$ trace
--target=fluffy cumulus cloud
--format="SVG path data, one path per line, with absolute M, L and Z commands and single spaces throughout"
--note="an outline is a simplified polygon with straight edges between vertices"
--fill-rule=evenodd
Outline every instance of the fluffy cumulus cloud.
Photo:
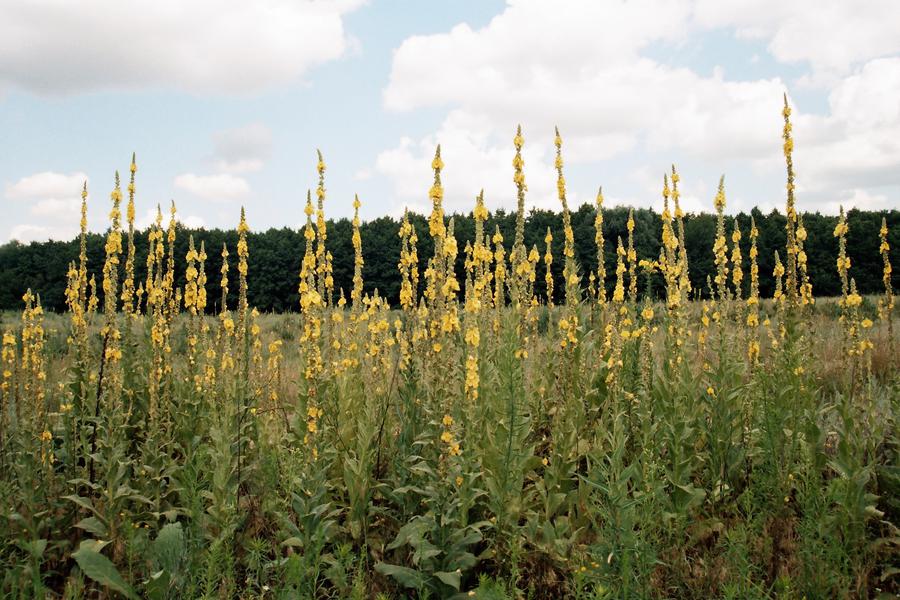
M 71 239 L 77 232 L 77 228 L 65 225 L 47 225 L 25 224 L 18 224 L 13 227 L 8 238 L 22 243 L 39 242 L 50 240 L 56 240 L 63 241 Z
M 243 173 L 259 171 L 271 154 L 272 140 L 272 133 L 270 129 L 261 123 L 254 123 L 242 127 L 221 131 L 213 135 L 215 165 L 218 170 L 230 173 Z
M 797 172 L 807 174 L 800 189 L 818 192 L 836 188 L 843 191 L 859 188 L 900 185 L 900 56 L 870 60 L 857 72 L 841 80 L 830 92 L 828 97 L 829 115 L 799 115 L 796 137 L 810 141 L 808 147 L 799 146 L 797 153 Z
M 70 93 L 102 89 L 173 88 L 195 93 L 251 93 L 271 86 L 295 81 L 316 65 L 341 57 L 352 43 L 344 29 L 343 16 L 361 4 L 361 0 L 265 0 L 243 3 L 232 0 L 160 0 L 148 3 L 96 0 L 89 5 L 51 0 L 10 0 L 0 3 L 0 88 L 5 85 L 45 94 Z
M 863 0 L 859 2 L 847 2 L 843 0 L 796 0 L 789 2 L 778 0 L 734 0 L 727 2 L 716 0 L 698 0 L 694 13 L 697 23 L 704 27 L 732 27 L 739 37 L 766 41 L 768 50 L 777 60 L 787 63 L 808 63 L 812 70 L 807 82 L 825 83 L 850 72 L 859 63 L 900 52 L 900 4 L 894 0 Z
M 201 199 L 215 201 L 228 201 L 242 197 L 249 193 L 250 187 L 246 179 L 231 174 L 225 173 L 210 175 L 198 175 L 191 172 L 175 176 L 174 183 L 175 188 L 183 190 Z
M 9 238 L 24 242 L 51 239 L 69 239 L 77 230 L 78 217 L 80 209 L 80 193 L 83 185 L 88 179 L 87 175 L 81 172 L 66 174 L 49 171 L 45 171 L 24 177 L 13 183 L 4 185 L 4 196 L 15 213 L 25 212 L 29 215 L 41 219 L 39 224 L 21 223 L 13 227 Z
M 24 177 L 15 183 L 5 185 L 5 197 L 12 200 L 30 200 L 46 198 L 70 198 L 79 197 L 82 188 L 89 178 L 82 172 L 76 172 L 68 175 L 49 171 L 45 171 Z
M 840 1 L 784 3 L 742 0 L 733 6 L 709 0 L 621 0 L 606 2 L 574 0 L 563 5 L 527 0 L 510 0 L 504 11 L 479 30 L 462 23 L 445 32 L 407 38 L 395 52 L 389 81 L 382 95 L 386 109 L 399 112 L 425 108 L 447 108 L 447 116 L 437 131 L 420 139 L 404 139 L 378 156 L 374 169 L 389 178 L 402 201 L 420 198 L 428 183 L 427 159 L 438 141 L 446 154 L 448 201 L 465 198 L 482 186 L 501 197 L 500 205 L 511 206 L 511 138 L 517 121 L 526 126 L 526 143 L 536 145 L 526 172 L 536 198 L 552 198 L 552 124 L 560 125 L 568 163 L 589 165 L 624 157 L 639 165 L 642 160 L 702 162 L 717 172 L 738 161 L 756 174 L 771 178 L 771 190 L 782 190 L 781 115 L 782 92 L 796 86 L 827 96 L 828 114 L 815 114 L 795 105 L 798 182 L 813 203 L 826 206 L 830 192 L 859 199 L 879 197 L 877 193 L 856 194 L 876 186 L 897 184 L 900 171 L 900 40 L 898 3 L 892 0 L 871 0 L 871 10 Z M 738 38 L 761 40 L 777 64 L 796 63 L 804 68 L 801 80 L 785 80 L 778 73 L 762 78 L 726 77 L 721 67 L 707 72 L 676 60 L 661 61 L 660 54 L 718 29 Z M 713 193 L 715 186 L 707 181 L 684 192 Z M 451 183 L 454 160 L 458 161 L 458 183 Z

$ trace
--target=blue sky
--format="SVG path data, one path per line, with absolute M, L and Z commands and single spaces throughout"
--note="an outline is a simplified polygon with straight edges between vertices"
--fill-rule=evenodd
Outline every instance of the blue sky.
M 126 173 L 132 150 L 138 154 L 138 224 L 146 225 L 156 204 L 175 200 L 182 220 L 191 225 L 233 227 L 243 204 L 253 229 L 300 225 L 306 189 L 315 186 L 315 149 L 326 157 L 329 216 L 349 216 L 354 192 L 361 196 L 363 219 L 427 208 L 430 157 L 437 142 L 443 145 L 448 210 L 468 211 L 483 187 L 489 208 L 514 206 L 511 141 L 517 122 L 524 126 L 528 206 L 557 208 L 551 146 L 553 125 L 561 126 L 570 203 L 590 201 L 601 184 L 610 205 L 660 206 L 661 176 L 673 162 L 679 167 L 687 209 L 709 210 L 719 175 L 725 173 L 730 211 L 783 206 L 784 166 L 781 154 L 781 93 L 787 92 L 794 110 L 799 205 L 804 210 L 836 212 L 839 204 L 875 209 L 900 207 L 900 3 L 891 0 L 863 2 L 656 0 L 538 2 L 534 1 L 278 0 L 239 4 L 233 0 L 161 1 L 151 8 L 131 2 L 97 0 L 74 7 L 58 0 L 11 0 L 0 5 L 0 200 L 6 217 L 0 224 L 0 241 L 72 237 L 77 228 L 78 195 L 83 178 L 90 180 L 90 228 L 103 230 L 115 169 Z

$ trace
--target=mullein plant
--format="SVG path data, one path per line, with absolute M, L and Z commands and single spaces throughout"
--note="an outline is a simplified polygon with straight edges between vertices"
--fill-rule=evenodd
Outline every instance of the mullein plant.
M 848 298 L 850 292 L 849 279 L 849 270 L 851 266 L 851 261 L 846 251 L 846 236 L 849 229 L 843 207 L 841 205 L 838 222 L 833 232 L 834 237 L 838 237 L 838 257 L 835 262 L 841 285 L 841 298 L 839 302 L 841 309 L 840 320 L 844 327 L 844 338 L 843 348 L 846 353 L 851 343 L 851 329 L 852 325 L 850 317 L 851 308 Z
M 678 267 L 680 296 L 687 300 L 691 291 L 691 286 L 689 276 L 689 269 L 687 249 L 685 240 L 684 214 L 680 204 L 680 192 L 678 188 L 680 177 L 674 165 L 672 165 L 671 174 L 672 188 L 671 192 L 674 208 L 674 214 L 677 228 L 676 233 L 679 241 L 678 252 Z
M 629 279 L 628 294 L 628 300 L 631 305 L 636 305 L 637 301 L 638 288 L 637 273 L 637 257 L 634 245 L 634 233 L 635 225 L 633 209 L 630 209 L 626 225 L 628 236 L 626 257 L 628 267 L 627 267 Z
M 202 318 L 202 313 L 199 309 L 199 273 L 197 266 L 200 257 L 195 247 L 193 234 L 189 238 L 189 247 L 185 259 L 186 264 L 185 277 L 186 281 L 183 296 L 184 307 L 189 315 L 187 338 L 188 351 L 187 355 L 188 367 L 188 377 L 196 389 L 198 385 L 197 369 L 200 338 L 200 322 Z
M 19 409 L 17 417 L 25 417 L 35 438 L 40 440 L 42 462 L 46 465 L 53 437 L 47 417 L 47 405 L 45 339 L 44 318 L 40 298 L 29 288 L 23 297 L 24 307 L 22 317 L 20 369 L 22 385 L 22 396 L 26 404 L 30 401 L 27 411 Z
M 566 185 L 563 173 L 562 140 L 557 127 L 554 142 L 556 149 L 555 165 L 557 172 L 557 191 L 563 214 L 563 228 L 564 240 L 563 251 L 564 259 L 563 274 L 565 310 L 558 324 L 561 338 L 560 343 L 561 348 L 574 350 L 578 342 L 578 337 L 577 333 L 579 328 L 577 307 L 581 300 L 580 280 L 575 256 L 574 237 L 569 209 L 566 196 Z
M 302 354 L 305 358 L 304 380 L 306 385 L 305 396 L 305 406 L 301 407 L 306 418 L 303 441 L 313 459 L 318 457 L 319 447 L 318 443 L 319 421 L 322 415 L 320 393 L 321 381 L 324 368 L 322 354 L 322 314 L 324 310 L 324 300 L 319 292 L 318 277 L 317 255 L 313 248 L 313 241 L 317 238 L 312 219 L 313 209 L 311 196 L 308 192 L 305 212 L 307 219 L 304 235 L 306 242 L 306 250 L 301 263 L 299 291 L 303 332 L 300 338 Z
M 544 240 L 545 244 L 544 265 L 545 263 L 545 277 L 546 303 L 548 307 L 552 307 L 553 303 L 554 281 L 552 271 L 553 256 L 552 253 L 552 245 L 553 237 L 550 229 L 548 226 Z
M 122 309 L 126 316 L 125 332 L 127 337 L 131 330 L 131 317 L 137 317 L 135 302 L 136 298 L 135 279 L 135 230 L 134 226 L 135 218 L 135 175 L 137 170 L 136 155 L 133 153 L 130 169 L 130 180 L 127 187 L 128 195 L 128 201 L 126 210 L 127 232 L 127 251 L 121 295 Z M 137 308 L 139 311 L 139 301 Z
M 799 276 L 799 301 L 802 307 L 813 305 L 814 301 L 812 286 L 809 277 L 807 261 L 807 255 L 804 249 L 804 244 L 807 237 L 807 233 L 803 223 L 802 214 L 798 214 L 798 220 L 796 232 L 797 256 L 797 261 Z
M 726 204 L 726 200 L 724 186 L 724 176 L 720 180 L 718 190 L 714 202 L 717 216 L 716 233 L 713 249 L 714 259 L 716 267 L 716 275 L 714 279 L 716 286 L 716 292 L 717 300 L 723 305 L 729 299 L 729 294 L 727 286 L 728 272 L 728 268 L 727 245 L 724 222 L 724 211 Z
M 114 400 L 119 398 L 122 384 L 120 363 L 122 359 L 121 340 L 121 332 L 119 326 L 118 303 L 119 265 L 122 252 L 121 212 L 120 205 L 122 197 L 118 171 L 115 176 L 115 187 L 111 194 L 110 226 L 105 245 L 105 260 L 103 268 L 104 324 L 101 332 L 103 355 L 101 363 L 102 380 L 98 382 L 98 407 L 101 401 L 100 391 L 107 393 L 107 397 Z
M 18 366 L 18 340 L 13 330 L 7 329 L 2 332 L 2 343 L 0 343 L 0 450 L 3 454 L 1 464 L 5 464 L 6 454 L 6 448 L 12 434 L 16 431 L 18 424 L 19 405 L 17 380 Z
M 353 204 L 354 214 L 352 221 L 352 232 L 351 239 L 354 251 L 354 259 L 353 286 L 350 297 L 351 303 L 354 313 L 358 313 L 361 309 L 361 305 L 363 290 L 363 279 L 362 274 L 364 263 L 360 230 L 359 209 L 361 205 L 358 196 L 355 196 Z
M 759 358 L 760 352 L 760 347 L 758 331 L 759 325 L 759 271 L 757 259 L 758 255 L 757 241 L 759 234 L 754 217 L 751 215 L 751 226 L 749 235 L 751 243 L 749 254 L 750 262 L 750 284 L 748 297 L 746 301 L 747 310 L 746 323 L 748 332 L 747 349 L 747 355 L 748 361 L 751 366 L 755 365 Z
M 399 297 L 401 309 L 409 313 L 417 307 L 418 291 L 418 260 L 415 228 L 408 218 L 408 211 L 404 210 L 404 214 L 398 234 L 401 239 L 401 252 L 398 267 L 401 279 Z
M 498 225 L 495 225 L 495 230 L 491 239 L 494 249 L 493 255 L 494 261 L 494 284 L 493 305 L 494 309 L 492 323 L 492 329 L 495 334 L 500 332 L 501 317 L 506 301 L 505 286 L 506 288 L 506 266 L 505 249 L 503 245 L 504 239 Z M 524 349 L 520 348 L 516 351 L 519 356 L 526 352 Z
M 851 260 L 846 251 L 846 236 L 849 231 L 846 217 L 841 206 L 839 220 L 833 235 L 839 239 L 839 255 L 836 261 L 838 273 L 842 283 L 841 314 L 840 320 L 844 331 L 843 354 L 852 379 L 853 389 L 864 381 L 864 371 L 870 371 L 871 357 L 868 352 L 873 346 L 866 331 L 874 325 L 869 318 L 861 318 L 860 311 L 862 298 L 857 291 L 855 280 L 849 276 Z
M 524 311 L 530 299 L 526 297 L 526 290 L 529 267 L 526 248 L 524 242 L 525 214 L 525 193 L 527 189 L 524 172 L 524 161 L 521 154 L 524 142 L 520 125 L 513 139 L 515 154 L 512 162 L 514 170 L 513 179 L 517 192 L 517 205 L 515 235 L 509 257 L 511 275 L 508 281 L 511 302 L 517 310 Z
M 795 188 L 793 162 L 792 157 L 793 149 L 792 126 L 790 120 L 791 110 L 785 93 L 782 113 L 784 121 L 783 132 L 783 152 L 785 157 L 787 174 L 786 227 L 786 260 L 784 289 L 787 307 L 793 308 L 798 304 L 799 294 L 798 267 L 797 263 L 799 250 L 796 235 L 798 216 L 796 211 L 794 194 Z
M 248 271 L 249 248 L 247 238 L 249 230 L 244 207 L 241 207 L 239 223 L 237 229 L 238 236 L 237 249 L 238 262 L 237 266 L 238 274 L 238 295 L 236 341 L 238 353 L 241 361 L 241 367 L 246 372 L 249 355 L 248 341 L 249 315 L 248 288 L 247 278 Z
M 679 241 L 672 227 L 672 217 L 669 204 L 671 192 L 668 175 L 663 176 L 663 210 L 661 216 L 662 223 L 661 248 L 659 264 L 665 279 L 667 311 L 671 317 L 677 312 L 681 303 L 681 291 L 680 291 L 677 253 Z
M 317 161 L 318 184 L 316 190 L 317 205 L 316 214 L 316 244 L 315 248 L 316 270 L 316 279 L 317 291 L 325 304 L 329 303 L 328 298 L 330 294 L 330 290 L 326 288 L 326 272 L 327 268 L 326 255 L 326 246 L 327 234 L 324 207 L 324 203 L 326 195 L 325 184 L 325 176 L 326 166 L 321 151 L 317 150 L 318 162 Z
M 616 264 L 616 280 L 612 296 L 612 303 L 621 309 L 625 299 L 624 275 L 626 271 L 625 263 L 624 259 L 626 254 L 621 238 L 617 237 Z
M 597 250 L 596 300 L 599 307 L 602 308 L 606 305 L 607 300 L 607 296 L 605 284 L 606 274 L 604 250 L 603 219 L 603 203 L 602 186 L 598 190 L 596 198 L 596 211 L 594 224 L 595 232 L 595 243 Z
M 883 297 L 879 299 L 878 306 L 878 312 L 879 318 L 887 323 L 888 333 L 888 342 L 890 354 L 893 355 L 894 340 L 893 337 L 893 318 L 894 300 L 891 280 L 892 274 L 892 266 L 890 260 L 890 247 L 887 239 L 888 233 L 886 218 L 883 216 L 879 234 L 879 253 L 881 254 L 883 262 L 883 275 L 882 279 L 885 291 Z

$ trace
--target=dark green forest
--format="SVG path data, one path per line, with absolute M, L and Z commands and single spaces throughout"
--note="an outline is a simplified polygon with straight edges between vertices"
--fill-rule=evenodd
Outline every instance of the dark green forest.
M 0 247 L 0 309 L 20 309 L 22 296 L 28 288 L 39 294 L 46 310 L 64 311 L 67 265 L 78 257 L 78 241 L 21 244 L 15 241 Z M 249 302 L 262 311 L 293 311 L 298 305 L 297 285 L 299 268 L 305 246 L 302 231 L 283 228 L 249 233 Z M 848 213 L 847 251 L 852 260 L 851 274 L 863 295 L 883 292 L 882 271 L 878 234 L 883 216 L 887 219 L 893 264 L 900 266 L 900 210 L 880 212 L 852 210 Z M 363 273 L 366 293 L 377 291 L 396 305 L 399 291 L 398 261 L 400 252 L 399 221 L 385 216 L 360 225 L 365 264 Z M 840 283 L 835 265 L 839 245 L 833 233 L 838 217 L 809 212 L 803 216 L 808 235 L 805 247 L 813 290 L 817 296 L 840 295 Z M 712 249 L 716 224 L 715 214 L 686 214 L 685 233 L 693 290 L 706 294 L 706 278 L 715 272 Z M 209 311 L 217 311 L 220 296 L 219 277 L 222 244 L 227 244 L 234 262 L 237 231 L 178 229 L 175 255 L 183 259 L 187 251 L 189 233 L 198 245 L 204 241 L 209 257 L 207 262 Z M 785 216 L 776 211 L 765 214 L 756 209 L 752 210 L 759 232 L 760 293 L 765 297 L 773 295 L 774 252 L 785 247 Z M 553 232 L 555 291 L 562 292 L 562 213 L 534 209 L 526 217 L 525 239 L 528 248 L 535 244 L 543 257 L 546 227 Z M 327 222 L 327 246 L 333 257 L 335 289 L 343 288 L 349 296 L 353 273 L 352 224 L 347 218 Z M 588 273 L 597 267 L 594 224 L 595 207 L 585 204 L 572 214 L 577 260 L 586 286 Z M 634 242 L 638 258 L 656 259 L 660 253 L 661 216 L 651 209 L 636 209 Z M 604 209 L 605 256 L 608 292 L 614 285 L 616 237 L 626 240 L 627 207 Z M 464 247 L 474 236 L 474 221 L 472 215 L 455 215 L 455 233 L 460 249 L 456 267 L 460 281 L 464 281 Z M 499 210 L 489 216 L 485 230 L 492 233 L 498 225 L 508 250 L 514 235 L 515 214 Z M 410 215 L 419 237 L 420 270 L 424 269 L 434 247 L 427 233 L 427 219 L 420 215 Z M 743 234 L 740 245 L 748 271 L 750 213 L 726 217 L 729 246 L 735 217 Z M 102 268 L 104 237 L 100 234 L 89 234 L 87 243 L 90 272 L 100 274 Z M 147 231 L 136 233 L 137 281 L 144 280 L 147 248 Z M 538 264 L 536 290 L 539 297 L 545 296 L 543 260 Z M 651 295 L 663 290 L 660 281 L 649 281 Z M 893 272 L 893 287 L 897 289 L 900 267 Z M 648 282 L 641 278 L 641 293 L 645 293 Z M 184 285 L 182 268 L 178 274 L 180 285 Z

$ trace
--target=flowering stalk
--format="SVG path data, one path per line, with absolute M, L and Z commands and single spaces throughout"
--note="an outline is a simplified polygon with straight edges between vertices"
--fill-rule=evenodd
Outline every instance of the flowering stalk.
M 637 258 L 635 249 L 633 236 L 635 225 L 633 214 L 633 209 L 630 209 L 628 219 L 626 225 L 628 235 L 626 259 L 627 259 L 629 281 L 628 294 L 629 302 L 636 306 L 637 300 Z
M 679 242 L 672 228 L 672 217 L 669 206 L 670 192 L 668 176 L 664 173 L 664 184 L 662 192 L 664 204 L 661 217 L 662 223 L 662 241 L 659 260 L 660 269 L 664 275 L 666 286 L 667 309 L 670 315 L 674 314 L 680 305 L 681 295 L 679 284 L 677 250 Z
M 714 202 L 715 207 L 717 214 L 716 236 L 713 248 L 713 252 L 717 269 L 714 281 L 716 285 L 717 296 L 720 301 L 725 301 L 728 297 L 727 281 L 728 269 L 727 244 L 725 235 L 724 218 L 724 210 L 726 203 L 724 188 L 724 175 L 720 180 L 718 190 Z
M 418 260 L 416 248 L 416 238 L 415 229 L 409 220 L 407 211 L 405 210 L 398 235 L 401 239 L 401 254 L 398 266 L 401 275 L 400 302 L 402 308 L 407 311 L 413 311 L 416 306 L 418 277 Z
M 10 419 L 18 421 L 19 409 L 18 404 L 16 378 L 17 370 L 17 341 L 15 333 L 9 329 L 2 333 L 2 344 L 0 344 L 0 448 L 3 448 L 7 438 L 6 433 L 9 429 Z
M 798 214 L 798 225 L 796 230 L 797 258 L 797 262 L 799 273 L 799 292 L 801 305 L 806 306 L 813 304 L 814 300 L 812 289 L 812 285 L 809 278 L 807 264 L 807 256 L 804 249 L 804 245 L 807 235 L 805 228 L 803 224 L 802 214 Z
M 750 262 L 750 286 L 749 295 L 746 302 L 747 306 L 747 312 L 746 323 L 749 330 L 748 351 L 748 360 L 752 366 L 758 360 L 760 349 L 758 337 L 759 315 L 759 272 L 757 260 L 758 255 L 757 240 L 759 233 L 752 215 L 750 233 L 751 247 L 749 252 Z
M 326 284 L 326 271 L 327 267 L 326 256 L 326 243 L 327 235 L 324 208 L 324 204 L 326 193 L 324 182 L 326 167 L 321 151 L 317 150 L 318 162 L 317 161 L 318 184 L 316 190 L 317 201 L 316 220 L 316 247 L 315 251 L 317 279 L 317 290 L 324 302 L 328 303 L 328 298 L 332 291 Z
M 775 265 L 773 269 L 773 277 L 775 281 L 775 290 L 773 296 L 774 301 L 779 310 L 783 307 L 785 300 L 783 289 L 783 278 L 785 274 L 785 269 L 780 259 L 777 249 L 775 252 Z
M 684 226 L 684 214 L 680 206 L 680 193 L 678 189 L 678 184 L 681 178 L 672 164 L 672 196 L 674 204 L 675 218 L 677 227 L 678 251 L 678 273 L 680 296 L 687 299 L 691 290 L 691 286 L 689 278 L 689 269 Z
M 497 224 L 492 240 L 494 247 L 494 261 L 495 265 L 494 272 L 494 280 L 495 284 L 494 291 L 494 305 L 497 310 L 501 309 L 505 304 L 505 288 L 506 270 L 505 249 L 503 245 L 503 237 Z
M 603 202 L 602 187 L 599 187 L 596 199 L 596 213 L 594 225 L 595 229 L 595 242 L 597 249 L 597 257 L 596 296 L 598 304 L 602 307 L 606 304 L 607 298 L 606 294 L 605 281 L 606 275 L 604 249 L 603 222 Z
M 558 195 L 563 212 L 564 248 L 564 264 L 563 275 L 565 286 L 565 301 L 567 306 L 574 307 L 580 300 L 579 280 L 574 248 L 574 235 L 571 224 L 571 217 L 566 197 L 566 188 L 563 173 L 563 162 L 561 150 L 562 140 L 557 127 L 555 138 L 556 154 L 555 165 L 557 172 L 557 187 Z M 571 316 L 574 320 L 578 320 L 573 309 Z
M 352 222 L 352 243 L 354 251 L 354 263 L 353 286 L 351 293 L 351 305 L 356 313 L 361 310 L 361 304 L 363 289 L 363 281 L 362 272 L 364 264 L 360 231 L 359 209 L 360 203 L 358 196 L 355 196 L 353 204 L 354 212 L 354 216 Z
M 103 269 L 104 310 L 105 324 L 101 331 L 104 342 L 105 353 L 103 359 L 105 363 L 105 376 L 110 385 L 106 388 L 115 391 L 115 387 L 118 383 L 118 371 L 115 367 L 122 358 L 122 352 L 120 348 L 120 341 L 121 335 L 118 327 L 117 310 L 118 270 L 122 250 L 120 202 L 121 195 L 118 171 L 115 176 L 115 188 L 111 194 L 112 208 L 109 216 L 110 220 L 110 227 L 105 246 L 105 253 L 106 257 Z
M 238 342 L 240 346 L 242 358 L 244 356 L 247 339 L 249 309 L 248 302 L 248 283 L 247 285 L 249 251 L 247 239 L 249 228 L 246 220 L 245 209 L 241 207 L 239 224 L 237 229 L 238 235 L 237 251 L 238 259 L 239 290 L 238 307 Z
M 45 331 L 43 325 L 43 310 L 38 296 L 34 295 L 29 287 L 23 297 L 25 307 L 22 314 L 21 353 L 21 369 L 23 376 L 23 397 L 27 402 L 29 398 L 32 402 L 30 414 L 35 432 L 40 436 L 43 443 L 53 438 L 44 439 L 50 435 L 45 422 L 46 406 L 45 402 L 46 396 L 45 383 L 46 379 L 45 360 Z
M 552 252 L 552 241 L 553 239 L 551 231 L 549 227 L 547 227 L 546 235 L 544 240 L 546 248 L 544 257 L 545 269 L 546 300 L 547 306 L 553 306 L 553 298 L 554 282 L 551 268 L 553 259 Z
M 732 268 L 732 282 L 734 286 L 734 297 L 739 301 L 742 297 L 742 283 L 743 279 L 742 260 L 742 254 L 740 248 L 741 232 L 736 218 L 734 221 L 734 229 L 732 235 L 732 254 L 731 258 Z
M 892 274 L 892 266 L 890 260 L 890 247 L 887 239 L 888 233 L 888 229 L 885 216 L 883 217 L 879 235 L 880 244 L 879 251 L 883 260 L 883 282 L 885 290 L 884 296 L 879 300 L 878 309 L 879 318 L 887 323 L 888 328 L 889 348 L 893 356 L 893 323 L 892 316 L 894 305 L 894 301 L 891 278 Z
M 616 274 L 616 282 L 612 298 L 613 302 L 614 303 L 619 305 L 623 303 L 625 298 L 624 281 L 624 274 L 626 270 L 624 259 L 626 252 L 622 243 L 621 237 L 618 237 L 617 242 L 617 249 L 616 253 L 617 257 Z
M 782 113 L 784 118 L 783 137 L 783 151 L 786 162 L 787 177 L 786 224 L 787 243 L 786 247 L 787 257 L 785 291 L 788 305 L 792 307 L 796 305 L 798 300 L 798 275 L 797 258 L 799 252 L 796 233 L 797 227 L 797 214 L 795 206 L 794 192 L 795 188 L 792 155 L 793 148 L 792 127 L 790 120 L 791 110 L 788 104 L 786 94 L 784 94 L 784 105 Z
M 135 296 L 135 277 L 134 273 L 135 259 L 134 223 L 135 217 L 135 204 L 134 200 L 135 190 L 136 157 L 133 153 L 130 169 L 130 180 L 127 188 L 129 196 L 126 212 L 128 231 L 127 255 L 125 265 L 125 277 L 123 281 L 121 297 L 124 313 L 128 316 L 136 316 L 139 305 L 136 309 L 134 302 Z
M 525 288 L 528 275 L 527 253 L 524 243 L 525 215 L 525 193 L 527 189 L 523 170 L 524 162 L 521 155 L 521 151 L 524 144 L 521 127 L 519 125 L 513 140 L 515 151 L 515 155 L 513 160 L 514 174 L 513 180 L 517 190 L 517 206 L 515 235 L 509 257 L 512 274 L 509 280 L 510 300 L 517 309 L 522 309 L 526 305 Z

